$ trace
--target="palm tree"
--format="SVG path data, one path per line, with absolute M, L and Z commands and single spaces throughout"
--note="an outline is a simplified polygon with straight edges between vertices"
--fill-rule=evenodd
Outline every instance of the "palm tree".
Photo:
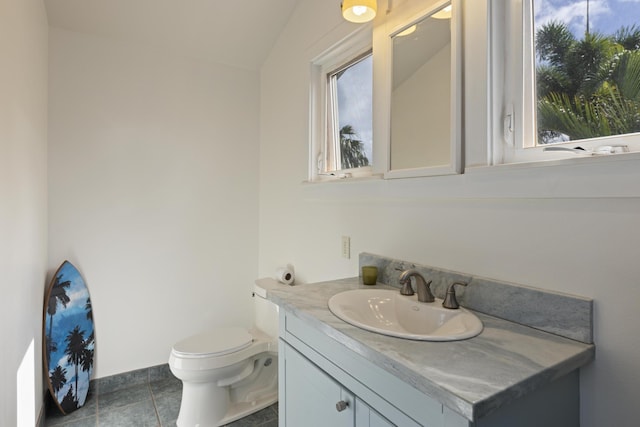
M 633 101 L 640 102 L 640 46 L 638 49 L 631 51 L 626 51 L 619 55 L 617 67 L 611 72 L 611 79 L 621 93 L 624 98 Z
M 50 374 L 50 379 L 51 385 L 55 394 L 57 394 L 67 382 L 66 373 L 66 369 L 64 369 L 58 365 Z
M 93 366 L 94 349 L 89 347 L 85 347 L 82 352 L 80 360 L 80 364 L 83 372 L 87 372 L 88 377 L 87 381 L 90 381 L 91 375 L 91 370 Z
M 631 27 L 624 26 L 617 30 L 614 36 L 615 42 L 623 46 L 625 50 L 633 51 L 636 50 L 640 50 L 640 28 L 635 25 L 629 26 Z
M 77 398 L 78 380 L 78 371 L 82 358 L 83 352 L 86 346 L 84 335 L 85 331 L 80 330 L 80 326 L 76 326 L 67 336 L 65 339 L 67 346 L 65 350 L 65 355 L 67 355 L 69 362 L 73 364 L 75 368 L 75 384 L 76 396 Z
M 71 283 L 70 281 L 61 282 L 62 275 L 60 275 L 55 277 L 49 298 L 47 308 L 47 313 L 50 317 L 47 344 L 47 362 L 50 358 L 51 352 L 57 350 L 57 344 L 52 341 L 52 333 L 53 317 L 57 312 L 58 301 L 65 309 L 71 298 L 66 293 L 66 289 L 70 287 Z
M 564 59 L 572 45 L 577 41 L 567 26 L 563 23 L 555 21 L 551 21 L 536 31 L 536 53 L 541 60 L 549 63 L 555 67 L 563 68 L 564 64 Z
M 538 130 L 540 143 L 545 143 L 565 134 L 571 139 L 581 139 L 636 132 L 640 131 L 640 49 L 640 30 L 635 27 L 622 27 L 613 37 L 587 32 L 582 40 L 575 39 L 565 24 L 551 21 L 536 32 L 536 51 L 540 62 L 537 68 Z
M 357 139 L 357 134 L 351 125 L 346 125 L 341 128 L 339 133 L 340 137 L 340 145 L 342 164 L 340 169 L 350 169 L 369 165 L 369 161 L 366 156 L 363 150 L 363 145 L 361 140 Z
M 70 386 L 69 390 L 60 403 L 60 407 L 62 408 L 64 414 L 68 414 L 72 412 L 78 408 L 78 403 L 77 399 L 74 395 L 73 390 L 73 386 Z

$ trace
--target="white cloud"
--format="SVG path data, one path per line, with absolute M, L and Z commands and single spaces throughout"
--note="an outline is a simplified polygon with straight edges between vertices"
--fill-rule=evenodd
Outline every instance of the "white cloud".
M 535 17 L 536 27 L 541 26 L 551 21 L 559 21 L 567 23 L 572 31 L 579 34 L 585 31 L 586 25 L 587 0 L 576 1 L 570 0 L 541 0 L 536 2 L 536 15 Z M 607 0 L 589 0 L 589 13 L 591 25 L 595 21 L 604 16 L 611 14 L 611 9 Z M 638 2 L 639 0 L 631 0 Z

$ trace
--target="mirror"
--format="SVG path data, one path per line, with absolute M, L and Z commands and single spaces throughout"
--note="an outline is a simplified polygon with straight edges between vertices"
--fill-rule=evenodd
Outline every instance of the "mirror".
M 460 172 L 459 116 L 458 109 L 459 75 L 456 71 L 456 55 L 455 19 L 453 19 L 451 2 L 443 2 L 426 15 L 402 27 L 390 35 L 391 51 L 390 135 L 389 166 L 386 176 L 391 178 L 400 177 L 450 174 Z

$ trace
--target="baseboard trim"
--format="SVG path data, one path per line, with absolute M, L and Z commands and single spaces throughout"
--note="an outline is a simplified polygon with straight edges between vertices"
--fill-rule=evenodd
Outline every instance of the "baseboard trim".
M 163 364 L 121 373 L 106 377 L 103 377 L 91 380 L 89 388 L 102 394 L 112 392 L 138 385 L 146 384 L 174 377 L 169 368 L 169 364 Z
M 46 394 L 45 394 L 42 400 L 42 404 L 36 421 L 36 427 L 44 427 L 45 415 L 44 417 L 45 411 Z

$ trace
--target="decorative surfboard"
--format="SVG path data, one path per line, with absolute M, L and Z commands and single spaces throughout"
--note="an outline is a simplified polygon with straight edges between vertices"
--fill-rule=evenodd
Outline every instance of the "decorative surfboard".
M 70 262 L 66 261 L 58 269 L 46 291 L 44 307 L 43 338 L 44 365 L 47 372 L 48 388 L 53 399 L 63 414 L 68 414 L 84 405 L 89 389 L 89 384 L 93 368 L 95 341 L 92 307 L 88 289 L 79 271 Z

